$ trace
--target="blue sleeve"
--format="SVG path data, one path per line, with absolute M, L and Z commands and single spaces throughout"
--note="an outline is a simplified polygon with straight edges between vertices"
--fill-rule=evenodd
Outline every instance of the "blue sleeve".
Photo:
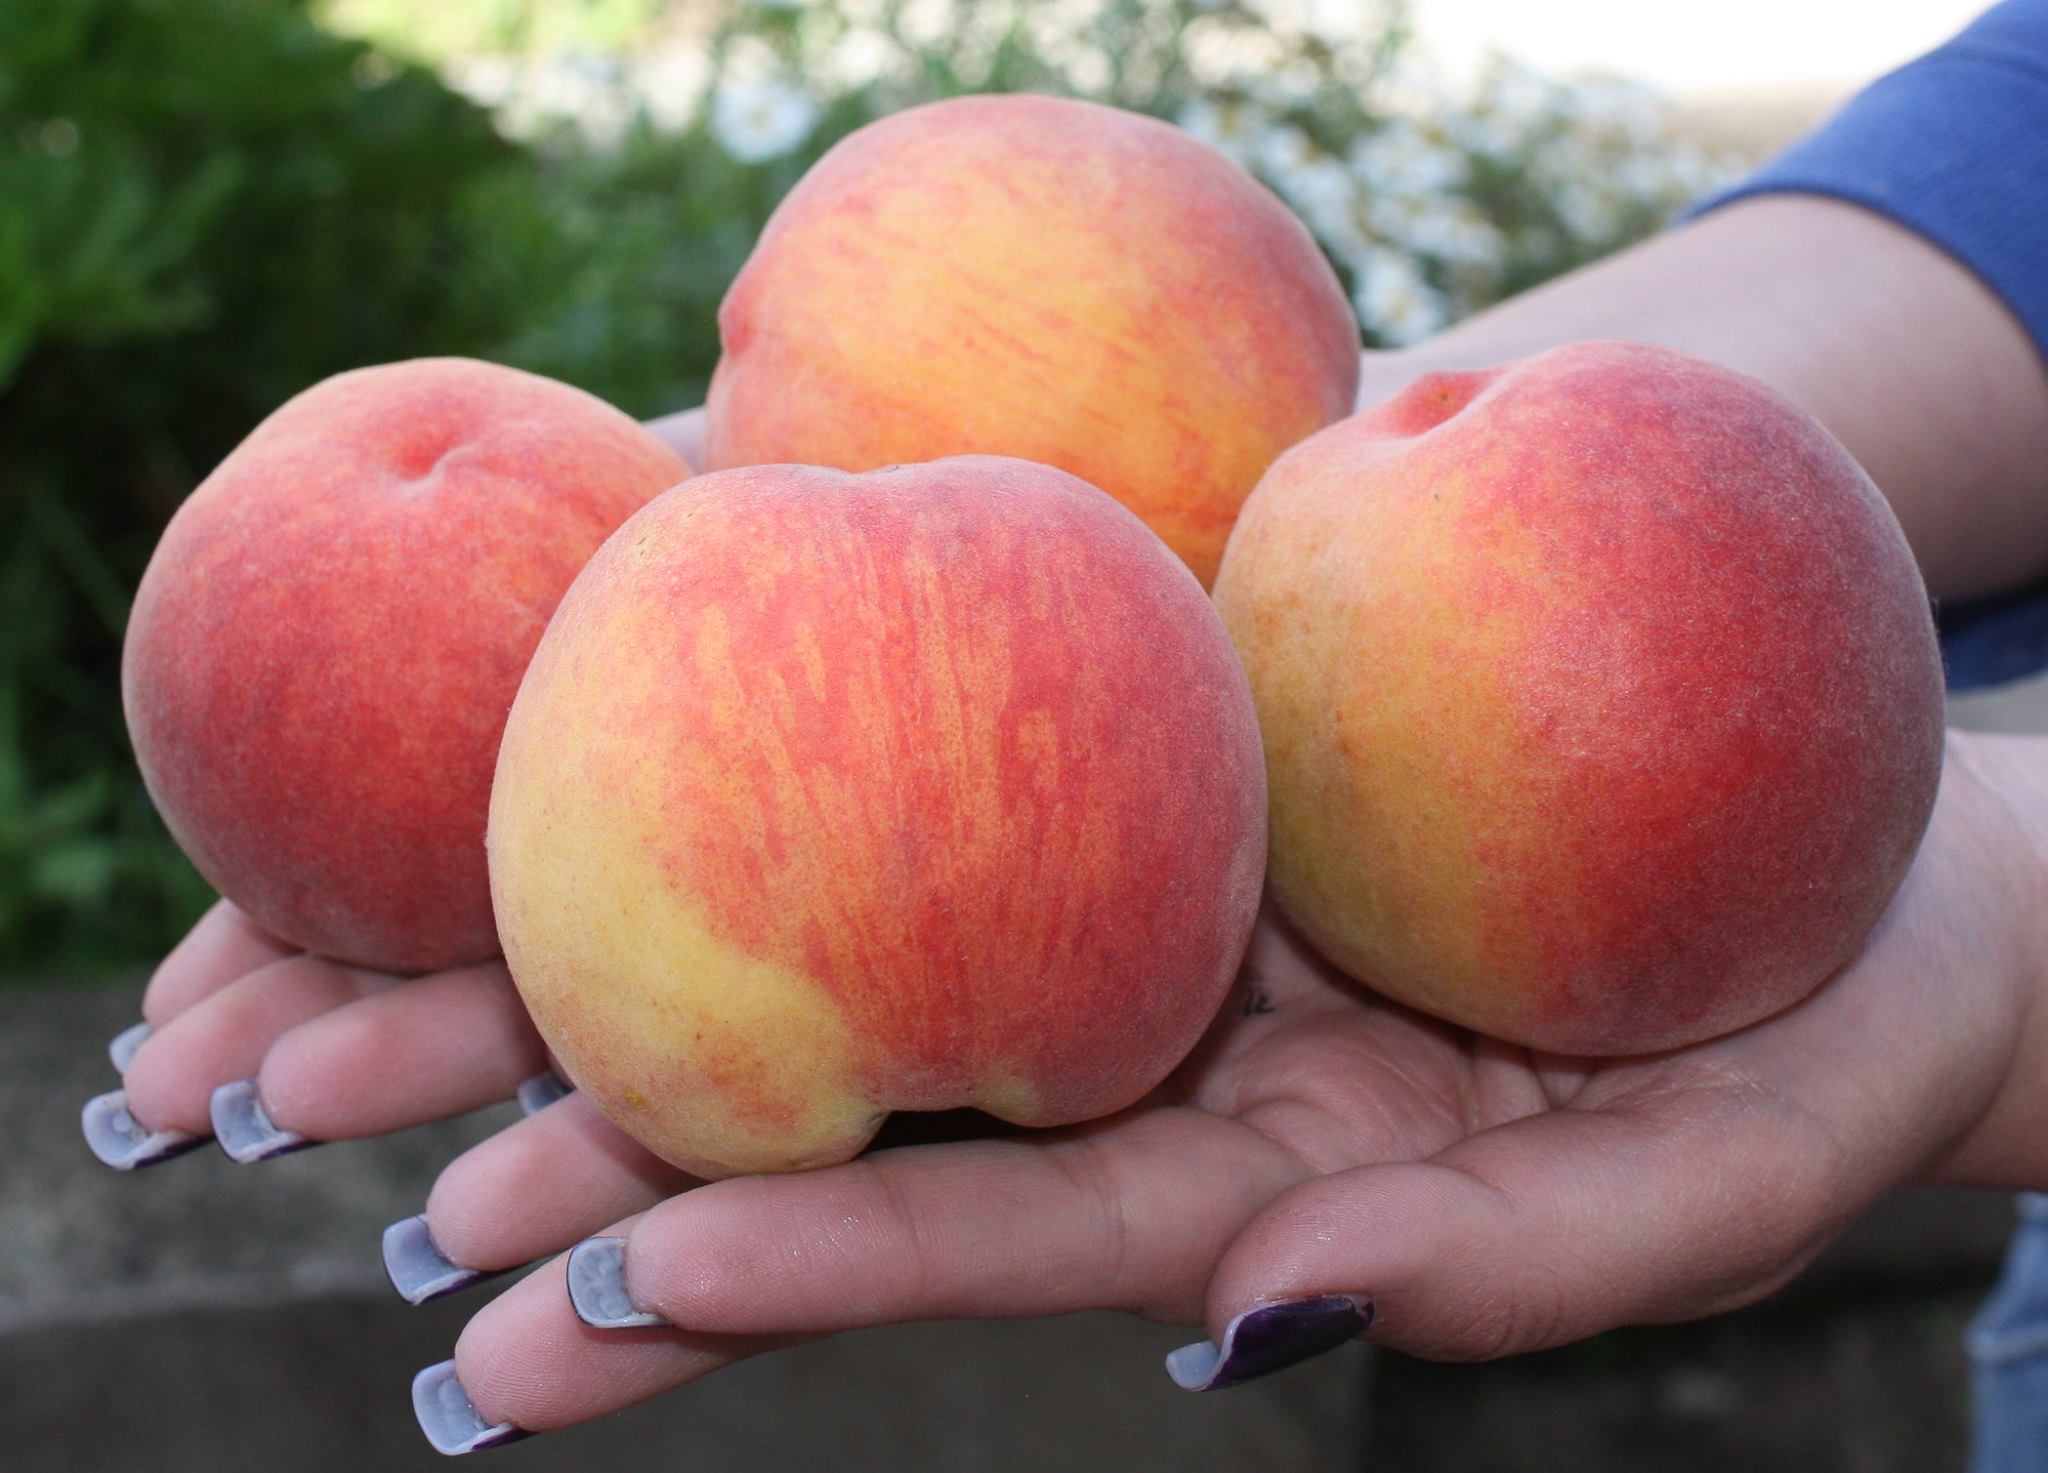
M 1964 263 L 2004 301 L 2048 361 L 2048 0 L 2003 0 L 1944 45 L 1869 85 L 1824 125 L 1736 186 L 1700 203 L 1693 214 L 1758 194 L 1792 192 L 1829 195 L 1864 206 L 1911 228 Z
M 1691 216 L 1746 197 L 1787 192 L 1828 195 L 1871 209 L 1919 233 L 1965 265 L 2005 303 L 2048 363 L 2048 0 L 2003 0 L 1944 45 L 1871 84 L 1818 129 L 1739 184 L 1694 206 Z M 1937 610 L 1946 671 L 1951 690 L 2000 683 L 2048 667 L 2048 589 L 2037 589 Z

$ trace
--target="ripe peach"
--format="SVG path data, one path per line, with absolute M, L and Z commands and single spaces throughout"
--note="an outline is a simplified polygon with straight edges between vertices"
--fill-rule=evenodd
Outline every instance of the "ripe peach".
M 265 420 L 184 503 L 169 525 L 141 582 L 124 645 L 123 696 L 137 760 L 160 813 L 203 876 L 262 925 L 282 938 L 339 960 L 390 971 L 417 971 L 486 959 L 497 952 L 482 839 L 499 736 L 521 674 L 559 597 L 605 536 L 655 494 L 689 475 L 687 465 L 628 416 L 569 386 L 488 363 L 422 359 L 345 373 L 301 393 Z
M 493 890 L 508 962 L 533 1018 L 577 1085 L 624 1129 L 673 1163 L 706 1176 L 831 1164 L 859 1151 L 888 1112 L 972 1106 L 1026 1126 L 1073 1122 L 1121 1109 L 1154 1087 L 1196 1042 L 1230 986 L 1260 898 L 1265 846 L 1264 772 L 1249 692 L 1221 621 L 1195 579 L 1137 519 L 1097 490 L 1051 467 L 971 456 L 862 474 L 783 465 L 710 473 L 658 499 L 617 532 L 570 589 L 518 693 L 498 765 L 488 833 Z
M 1280 460 L 1252 497 L 1228 551 L 1216 597 L 1247 664 L 1262 722 L 1272 791 L 1272 880 L 1279 901 L 1332 962 L 1390 996 L 1494 1036 L 1550 1050 L 1606 1055 L 1661 1049 L 1729 1031 L 1793 1004 L 1850 958 L 1902 880 L 1932 809 L 1943 741 L 1943 686 L 1928 603 L 1905 539 L 1870 480 L 1819 425 L 1753 380 L 1651 346 L 1578 344 L 1485 372 L 1429 375 L 1383 407 L 1331 428 Z
M 1353 409 L 1359 369 L 1359 334 L 1336 278 L 1307 231 L 1272 195 L 1216 150 L 1161 122 L 1093 104 L 1014 94 L 957 99 L 897 113 L 846 138 L 811 170 L 777 209 L 719 312 L 724 353 L 710 389 L 706 453 L 712 469 L 785 460 L 855 470 L 964 453 L 1009 454 L 1067 469 L 1124 501 L 1209 584 L 1239 504 L 1277 454 Z

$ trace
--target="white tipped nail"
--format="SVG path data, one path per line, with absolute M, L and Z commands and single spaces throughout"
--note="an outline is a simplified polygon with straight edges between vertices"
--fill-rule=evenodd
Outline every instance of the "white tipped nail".
M 276 1127 L 262 1104 L 255 1078 L 221 1085 L 211 1093 L 209 1108 L 216 1139 L 225 1153 L 235 1162 L 247 1164 L 266 1160 L 319 1144 L 296 1132 Z
M 433 1243 L 424 1215 L 418 1215 L 390 1224 L 382 1234 L 382 1262 L 396 1292 L 409 1303 L 418 1306 L 496 1276 L 503 1270 L 476 1270 L 461 1267 L 444 1256 Z
M 525 1114 L 531 1116 L 573 1091 L 572 1087 L 551 1070 L 546 1070 L 525 1080 L 517 1087 L 516 1096 L 518 1103 Z
M 532 1435 L 510 1423 L 484 1423 L 457 1377 L 453 1359 L 424 1368 L 413 1378 L 412 1393 L 415 1413 L 422 1431 L 436 1451 L 449 1456 L 462 1455 L 516 1441 Z
M 116 1090 L 90 1099 L 82 1110 L 81 1125 L 87 1144 L 99 1160 L 114 1169 L 126 1171 L 153 1165 L 185 1153 L 204 1143 L 205 1138 L 177 1130 L 147 1131 L 129 1111 L 124 1090 Z
M 151 1034 L 151 1025 L 145 1021 L 136 1023 L 115 1036 L 108 1044 L 108 1056 L 116 1072 L 125 1075 L 135 1054 Z
M 1374 1303 L 1363 1295 L 1331 1294 L 1256 1306 L 1237 1315 L 1227 1325 L 1220 1345 L 1204 1340 L 1169 1351 L 1164 1363 L 1169 1376 L 1182 1389 L 1198 1391 L 1216 1390 L 1257 1379 L 1335 1349 L 1355 1339 L 1374 1323 Z
M 626 1239 L 600 1236 L 586 1239 L 570 1251 L 566 1267 L 568 1291 L 573 1310 L 585 1324 L 598 1329 L 622 1329 L 667 1327 L 670 1323 L 660 1314 L 639 1310 L 628 1296 L 624 1280 Z

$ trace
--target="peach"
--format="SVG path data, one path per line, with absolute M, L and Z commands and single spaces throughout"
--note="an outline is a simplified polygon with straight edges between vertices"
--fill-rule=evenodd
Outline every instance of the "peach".
M 347 372 L 303 392 L 268 417 L 194 492 L 172 519 L 142 579 L 125 640 L 122 692 L 137 761 L 162 818 L 205 878 L 270 932 L 343 962 L 403 973 L 474 962 L 497 954 L 483 839 L 498 739 L 517 684 L 557 600 L 603 539 L 641 505 L 690 473 L 678 457 L 626 415 L 565 384 L 477 361 L 421 360 Z
M 858 474 L 782 465 L 710 473 L 658 499 L 617 532 L 570 589 L 518 693 L 499 760 L 488 828 L 492 883 L 508 963 L 535 1022 L 576 1085 L 626 1131 L 674 1164 L 706 1177 L 830 1164 L 860 1151 L 887 1113 L 971 1106 L 1024 1126 L 1078 1122 L 1126 1107 L 1155 1086 L 1197 1041 L 1230 987 L 1259 902 L 1266 842 L 1263 767 L 1249 690 L 1221 622 L 1196 580 L 1130 512 L 1071 475 L 1009 458 L 969 457 Z
M 1039 95 L 967 97 L 912 109 L 863 128 L 829 151 L 778 207 L 719 312 L 723 351 L 709 394 L 706 455 L 713 469 L 785 460 L 855 470 L 966 453 L 1006 454 L 1057 466 L 1096 484 L 1130 507 L 1209 584 L 1240 503 L 1279 452 L 1353 410 L 1359 370 L 1359 333 L 1337 280 L 1310 235 L 1276 198 L 1219 152 L 1166 124 L 1106 107 Z
M 1943 742 L 1942 679 L 1928 602 L 1905 539 L 1873 484 L 1821 426 L 1757 382 L 1651 346 L 1576 344 L 1489 371 L 1426 376 L 1386 405 L 1325 431 L 1278 462 L 1252 497 L 1227 554 L 1216 598 L 1247 665 L 1262 723 L 1272 794 L 1272 887 L 1284 908 L 1331 961 L 1384 994 L 1492 1036 L 1566 1054 L 1623 1054 L 1667 1048 L 1730 1031 L 1793 1004 L 1850 959 L 1904 876 L 1932 809 Z

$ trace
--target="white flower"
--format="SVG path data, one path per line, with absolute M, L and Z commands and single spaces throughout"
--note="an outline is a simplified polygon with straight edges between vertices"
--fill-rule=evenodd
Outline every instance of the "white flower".
M 1258 168 L 1274 183 L 1284 188 L 1293 175 L 1320 157 L 1320 150 L 1305 132 L 1292 124 L 1276 123 L 1260 128 L 1250 150 Z
M 1534 128 L 1532 122 L 1497 109 L 1482 107 L 1453 117 L 1448 124 L 1451 136 L 1459 147 L 1473 154 L 1497 161 L 1507 160 L 1529 144 Z
M 1400 252 L 1381 249 L 1355 263 L 1357 282 L 1353 300 L 1362 322 L 1389 344 L 1402 345 L 1426 337 L 1444 323 L 1448 309 L 1442 295 L 1426 281 L 1412 258 Z
M 1579 239 L 1591 242 L 1605 241 L 1621 228 L 1629 202 L 1616 193 L 1582 177 L 1567 177 L 1558 182 L 1550 191 L 1550 198 L 1564 224 Z
M 1350 171 L 1334 159 L 1325 157 L 1313 160 L 1297 168 L 1281 182 L 1287 200 L 1318 235 L 1327 238 L 1341 233 L 1355 220 L 1358 195 L 1357 181 Z
M 701 52 L 680 49 L 651 55 L 638 61 L 633 68 L 632 89 L 655 128 L 679 133 L 695 120 L 708 79 L 709 66 Z
M 1235 100 L 1220 102 L 1200 97 L 1191 101 L 1182 108 L 1176 119 L 1178 126 L 1193 136 L 1210 144 L 1240 163 L 1247 162 L 1264 123 L 1250 104 Z
M 1369 189 L 1409 196 L 1438 195 L 1464 184 L 1469 171 L 1466 156 L 1446 139 L 1431 135 L 1408 119 L 1393 118 L 1352 148 L 1349 164 Z
M 1557 102 L 1565 117 L 1637 149 L 1656 146 L 1666 131 L 1665 106 L 1656 91 L 1635 82 L 1617 78 L 1600 78 L 1561 93 Z
M 1436 198 L 1416 201 L 1401 211 L 1389 210 L 1374 214 L 1374 223 L 1388 239 L 1411 252 L 1462 270 L 1495 270 L 1506 260 L 1506 242 L 1499 229 L 1475 206 L 1463 199 Z
M 785 79 L 770 77 L 750 82 L 722 84 L 711 101 L 710 128 L 717 140 L 733 158 L 744 163 L 758 163 L 788 154 L 806 140 L 820 117 L 819 105 L 809 94 Z
M 483 107 L 495 109 L 505 106 L 513 96 L 518 80 L 518 73 L 511 59 L 503 56 L 479 55 L 450 58 L 445 69 L 453 87 Z

